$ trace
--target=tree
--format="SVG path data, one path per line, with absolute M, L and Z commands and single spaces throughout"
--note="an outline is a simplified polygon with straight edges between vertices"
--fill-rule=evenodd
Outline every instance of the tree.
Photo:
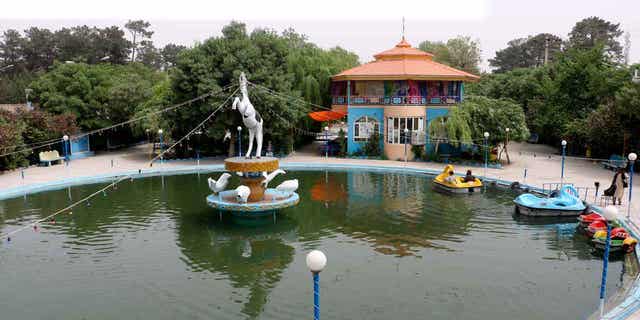
M 80 63 L 74 64 L 56 64 L 51 71 L 43 75 L 32 83 L 35 98 L 40 104 L 43 110 L 56 114 L 66 114 L 70 113 L 76 116 L 79 127 L 84 130 L 93 130 L 128 120 L 132 117 L 137 106 L 149 100 L 153 95 L 153 86 L 162 79 L 161 75 L 140 64 L 122 65 L 101 64 L 91 65 Z
M 618 39 L 623 33 L 619 23 L 615 24 L 594 16 L 582 20 L 576 23 L 569 35 L 568 43 L 570 47 L 578 49 L 587 50 L 594 48 L 598 46 L 603 46 L 606 53 L 615 60 L 620 61 L 623 57 L 623 49 Z
M 136 57 L 136 61 L 140 62 L 145 65 L 154 69 L 160 70 L 162 63 L 162 58 L 161 54 L 157 48 L 153 45 L 152 41 L 146 40 L 140 41 L 140 47 L 138 51 L 138 56 Z
M 329 101 L 329 76 L 336 73 L 344 66 L 357 62 L 357 56 L 342 49 L 323 50 L 307 42 L 304 37 L 289 30 L 281 34 L 272 30 L 256 29 L 249 33 L 243 23 L 233 22 L 223 28 L 221 36 L 208 39 L 202 43 L 181 52 L 170 74 L 174 102 L 181 102 L 203 94 L 214 91 L 231 84 L 236 86 L 240 72 L 244 71 L 249 81 L 279 92 L 280 96 L 275 96 L 267 91 L 256 87 L 249 88 L 250 99 L 264 120 L 265 126 L 264 138 L 265 144 L 271 141 L 275 152 L 289 152 L 292 142 L 299 143 L 308 137 L 293 134 L 293 127 L 304 128 L 308 125 L 307 114 L 313 107 L 303 102 L 303 96 L 322 101 Z M 194 103 L 189 107 L 167 113 L 164 117 L 168 123 L 168 130 L 173 137 L 182 137 L 223 102 L 229 91 Z M 225 111 L 218 114 L 204 126 L 203 151 L 212 154 L 226 153 L 227 143 L 221 143 L 226 130 L 230 130 L 235 136 L 236 128 L 242 121 L 237 111 Z M 186 153 L 188 146 L 184 146 L 179 152 Z
M 425 41 L 421 42 L 418 47 L 424 51 L 434 54 L 433 60 L 464 71 L 475 74 L 479 73 L 479 64 L 481 60 L 480 56 L 481 52 L 479 42 L 467 36 L 458 36 L 455 38 L 449 39 L 446 43 Z
M 481 54 L 480 45 L 478 40 L 473 40 L 467 36 L 460 36 L 447 40 L 447 46 L 449 53 L 451 64 L 451 66 L 473 74 L 479 74 L 479 64 L 481 61 Z
M 453 145 L 458 146 L 462 144 L 471 144 L 472 140 L 469 115 L 460 108 L 454 108 L 448 115 L 435 118 L 430 122 L 428 130 L 431 141 L 435 143 L 434 153 L 438 154 L 439 147 L 441 143 L 450 143 Z
M 441 41 L 436 41 L 434 42 L 426 40 L 419 44 L 418 48 L 423 51 L 428 52 L 434 55 L 433 60 L 440 63 L 451 65 L 451 59 L 449 49 L 445 43 Z
M 507 48 L 497 51 L 495 57 L 489 60 L 490 65 L 495 68 L 495 72 L 500 73 L 509 71 L 518 68 L 538 67 L 544 65 L 545 61 L 545 49 L 548 45 L 547 58 L 549 62 L 553 61 L 558 53 L 561 52 L 562 39 L 552 34 L 542 33 L 537 35 L 524 38 L 515 39 L 508 42 Z
M 23 52 L 22 45 L 24 40 L 20 33 L 16 30 L 12 29 L 9 29 L 3 32 L 2 40 L 0 43 L 0 61 L 2 61 L 2 67 L 10 65 L 15 66 L 9 71 L 14 71 L 18 69 L 18 64 L 22 61 L 23 57 Z
M 123 64 L 127 61 L 128 52 L 132 46 L 131 42 L 125 38 L 125 35 L 123 30 L 116 26 L 112 26 L 101 29 L 98 29 L 98 32 L 94 34 L 94 48 L 96 52 L 96 57 L 98 57 L 98 61 L 107 61 L 116 64 Z
M 167 69 L 174 66 L 176 63 L 178 54 L 183 50 L 187 48 L 182 45 L 178 45 L 170 43 L 163 47 L 160 51 L 162 58 L 163 69 Z
M 136 61 L 136 53 L 138 46 L 138 40 L 142 41 L 146 39 L 150 39 L 154 32 L 147 30 L 151 25 L 149 22 L 141 20 L 130 20 L 125 24 L 125 28 L 128 29 L 132 36 L 132 45 L 131 62 Z
M 40 69 L 45 70 L 52 65 L 56 55 L 56 45 L 53 33 L 47 29 L 42 29 L 35 27 L 25 30 L 25 36 L 22 48 L 27 69 L 32 70 Z

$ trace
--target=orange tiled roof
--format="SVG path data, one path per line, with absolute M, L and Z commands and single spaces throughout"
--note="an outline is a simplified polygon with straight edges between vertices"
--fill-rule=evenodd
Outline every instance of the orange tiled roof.
M 453 80 L 476 81 L 480 77 L 436 62 L 432 60 L 433 55 L 413 47 L 403 39 L 393 48 L 379 53 L 374 56 L 376 60 L 344 71 L 332 77 L 333 80 L 403 80 L 407 79 L 420 80 L 434 79 L 441 80 Z

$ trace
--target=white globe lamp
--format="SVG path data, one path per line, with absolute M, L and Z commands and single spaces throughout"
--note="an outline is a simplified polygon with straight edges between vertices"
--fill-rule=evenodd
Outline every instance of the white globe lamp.
M 327 259 L 325 255 L 322 251 L 316 250 L 312 250 L 314 251 L 309 252 L 306 257 L 306 262 L 307 266 L 312 273 L 318 273 L 322 271 L 325 267 L 327 263 Z

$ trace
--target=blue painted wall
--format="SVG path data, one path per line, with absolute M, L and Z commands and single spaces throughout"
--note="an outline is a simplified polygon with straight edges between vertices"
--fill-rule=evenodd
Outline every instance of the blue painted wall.
M 354 125 L 355 121 L 363 116 L 366 116 L 377 119 L 380 125 L 380 134 L 384 133 L 384 113 L 383 108 L 356 108 L 352 107 L 348 109 L 348 148 L 347 152 L 351 154 L 358 151 L 367 143 L 363 141 L 356 142 L 353 137 L 354 131 Z M 383 149 L 384 139 L 380 138 L 380 145 L 382 151 Z

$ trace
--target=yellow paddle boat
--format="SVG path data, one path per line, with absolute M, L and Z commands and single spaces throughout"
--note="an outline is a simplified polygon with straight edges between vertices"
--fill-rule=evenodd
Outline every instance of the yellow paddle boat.
M 474 176 L 472 181 L 465 181 L 465 177 L 457 176 L 453 175 L 454 169 L 452 165 L 447 165 L 444 169 L 442 173 L 435 177 L 433 181 L 437 189 L 443 190 L 448 192 L 457 193 L 473 193 L 479 190 L 482 186 L 482 181 Z

